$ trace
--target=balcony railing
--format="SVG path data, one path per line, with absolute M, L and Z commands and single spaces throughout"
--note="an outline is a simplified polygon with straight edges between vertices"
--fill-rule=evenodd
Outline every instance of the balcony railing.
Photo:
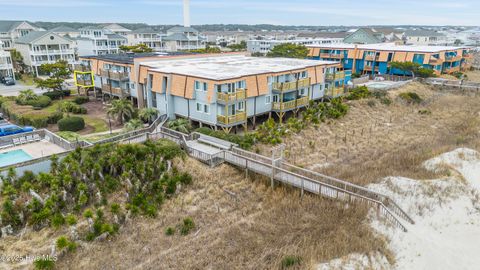
M 462 58 L 462 56 L 446 56 L 446 61 L 449 62 L 453 62 L 460 61 Z
M 333 87 L 335 88 L 326 89 L 325 92 L 325 96 L 332 97 L 334 97 L 339 96 L 344 94 L 344 88 L 342 87 Z
M 217 115 L 217 121 L 219 124 L 226 125 L 231 125 L 238 124 L 246 122 L 246 112 L 240 112 L 240 113 L 233 115 L 226 116 L 222 115 Z
M 274 102 L 272 105 L 272 109 L 278 111 L 283 111 L 295 109 L 303 106 L 307 105 L 309 101 L 309 98 L 307 97 L 302 97 L 295 100 L 288 101 L 284 102 Z
M 102 77 L 108 77 L 109 79 L 116 80 L 129 80 L 129 74 L 125 72 L 117 72 L 106 70 L 101 70 L 100 74 L 101 74 Z
M 218 92 L 217 95 L 217 102 L 229 103 L 230 102 L 240 100 L 244 100 L 246 97 L 246 91 L 243 89 L 237 89 L 236 92 L 232 93 L 228 93 Z
M 13 65 L 11 64 L 0 64 L 0 70 L 2 70 L 13 69 Z
M 108 84 L 103 84 L 102 87 L 102 92 L 114 95 L 121 97 L 124 97 L 129 96 L 128 90 L 127 92 L 126 90 L 119 88 L 121 87 L 112 87 Z
M 432 65 L 440 65 L 444 62 L 441 59 L 433 57 L 431 57 L 429 61 L 429 64 Z
M 284 92 L 289 91 L 301 89 L 307 87 L 309 87 L 311 84 L 311 79 L 309 78 L 304 78 L 306 79 L 302 79 L 295 81 L 291 82 L 277 83 L 273 83 L 272 85 L 272 89 L 276 91 Z
M 74 65 L 74 70 L 78 71 L 85 72 L 91 71 L 91 66 L 83 65 L 79 64 L 75 64 L 77 65 Z
M 345 79 L 345 72 L 343 71 L 339 71 L 341 72 L 332 73 L 328 73 L 325 75 L 325 79 L 328 81 L 342 80 Z
M 321 53 L 320 56 L 322 58 L 328 58 L 341 59 L 345 58 L 345 55 L 342 53 L 339 54 L 335 53 Z
M 32 55 L 37 55 L 54 54 L 74 54 L 74 50 L 72 49 L 64 49 L 62 50 L 42 50 L 32 51 Z
M 366 61 L 375 61 L 376 60 L 376 56 L 374 55 L 366 55 L 365 58 Z

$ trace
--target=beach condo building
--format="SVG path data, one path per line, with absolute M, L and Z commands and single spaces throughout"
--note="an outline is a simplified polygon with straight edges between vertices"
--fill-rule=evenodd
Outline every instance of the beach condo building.
M 159 55 L 138 55 L 122 63 L 118 60 L 106 59 L 103 55 L 81 60 L 88 62 L 95 74 L 95 86 L 101 85 L 104 93 L 112 92 L 110 86 L 120 90 L 124 87 L 130 87 L 124 96 L 112 94 L 119 97 L 130 97 L 139 108 L 147 107 L 156 108 L 160 113 L 168 115 L 171 120 L 179 117 L 188 119 L 202 126 L 207 126 L 229 132 L 234 128 L 247 126 L 247 119 L 254 127 L 258 116 L 276 114 L 281 121 L 287 112 L 296 112 L 300 109 L 309 105 L 309 102 L 342 95 L 347 78 L 345 72 L 338 71 L 340 66 L 337 62 L 300 59 L 250 57 L 237 53 L 210 55 L 169 54 Z M 118 73 L 123 75 L 118 79 L 125 78 L 125 84 L 120 80 L 112 80 L 112 74 L 116 74 L 119 67 Z
M 10 52 L 3 49 L 3 43 L 4 42 L 0 41 L 0 77 L 11 77 L 15 80 L 13 65 L 11 57 Z
M 378 44 L 367 44 L 363 45 L 347 44 L 317 45 L 309 45 L 309 58 L 324 61 L 335 61 L 339 62 L 344 70 L 348 70 L 353 73 L 362 74 L 380 75 L 384 74 L 399 75 L 409 75 L 400 70 L 391 68 L 390 62 L 412 62 L 420 64 L 424 68 L 432 69 L 438 75 L 447 73 L 448 74 L 469 69 L 473 62 L 473 58 L 471 49 L 467 47 L 429 46 L 419 46 L 397 45 L 389 43 L 382 43 Z

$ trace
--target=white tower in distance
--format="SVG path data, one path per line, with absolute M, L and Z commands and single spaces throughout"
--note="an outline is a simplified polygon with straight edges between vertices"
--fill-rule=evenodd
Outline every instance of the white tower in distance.
M 190 27 L 190 0 L 183 0 L 183 11 L 184 23 L 184 27 Z

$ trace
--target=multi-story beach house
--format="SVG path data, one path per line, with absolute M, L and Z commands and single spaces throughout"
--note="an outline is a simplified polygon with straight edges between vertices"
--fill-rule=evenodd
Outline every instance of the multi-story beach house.
M 416 46 L 398 45 L 385 43 L 379 44 L 367 44 L 363 45 L 345 44 L 323 45 L 309 45 L 309 57 L 312 59 L 334 61 L 341 63 L 343 69 L 352 71 L 353 73 L 364 74 L 382 74 L 405 75 L 404 72 L 390 67 L 390 62 L 412 62 L 420 64 L 422 67 L 434 70 L 435 74 L 450 73 L 463 70 L 470 68 L 473 62 L 473 56 L 470 48 L 466 47 L 424 46 Z
M 343 38 L 318 38 L 314 39 L 301 39 L 279 40 L 247 40 L 247 51 L 251 53 L 257 53 L 266 54 L 272 50 L 276 46 L 281 44 L 290 43 L 300 45 L 328 44 L 338 44 L 343 42 Z
M 127 38 L 102 27 L 92 26 L 80 28 L 80 34 L 75 40 L 79 56 L 92 55 L 114 54 L 120 52 L 120 46 L 127 45 Z
M 3 44 L 1 40 L 0 43 L 0 76 L 5 77 L 10 77 L 14 78 L 14 71 L 11 57 L 10 52 L 3 49 Z
M 161 32 L 151 28 L 140 28 L 142 29 L 137 29 L 130 32 L 127 37 L 129 45 L 136 45 L 143 44 L 157 52 L 166 51 L 165 42 L 161 39 L 166 35 L 161 33 Z
M 60 60 L 63 60 L 69 63 L 72 68 L 75 61 L 75 52 L 73 48 L 74 42 L 70 39 L 59 35 L 49 31 L 35 31 L 19 38 L 15 41 L 14 48 L 22 55 L 24 64 L 28 66 L 31 72 L 34 72 L 38 77 L 39 73 L 39 67 L 43 64 L 50 63 L 54 63 Z
M 122 62 L 118 54 L 113 60 L 102 56 L 81 59 L 94 73 L 96 87 L 102 86 L 103 92 L 118 92 L 114 96 L 131 98 L 138 107 L 150 107 L 155 108 L 162 113 L 166 113 L 171 119 L 182 117 L 216 129 L 221 128 L 228 133 L 233 127 L 246 126 L 248 118 L 254 125 L 258 116 L 276 114 L 281 119 L 289 112 L 294 112 L 308 105 L 310 101 L 343 94 L 348 73 L 337 71 L 340 66 L 337 62 L 279 58 L 260 58 L 231 53 L 214 55 L 148 55 L 144 54 L 125 56 Z
M 19 38 L 24 36 L 34 31 L 39 31 L 43 30 L 43 29 L 25 21 L 14 21 L 0 20 L 0 40 L 3 44 L 4 50 L 10 50 L 14 48 L 14 41 Z

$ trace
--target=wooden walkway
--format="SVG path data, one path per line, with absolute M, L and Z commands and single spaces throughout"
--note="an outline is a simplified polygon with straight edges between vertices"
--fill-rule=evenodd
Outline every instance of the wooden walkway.
M 262 156 L 236 147 L 232 147 L 228 150 L 217 148 L 207 144 L 196 141 L 197 136 L 184 134 L 161 127 L 163 128 L 157 133 L 150 135 L 149 139 L 165 138 L 170 139 L 180 144 L 190 156 L 212 167 L 214 167 L 224 162 L 245 170 L 247 176 L 249 171 L 269 177 L 270 177 L 272 188 L 276 181 L 300 189 L 302 195 L 307 192 L 348 203 L 362 203 L 375 208 L 379 216 L 383 217 L 395 226 L 406 232 L 407 228 L 402 224 L 401 219 L 414 225 L 414 222 L 395 202 L 385 195 L 372 191 L 367 188 L 344 181 L 286 163 L 280 158 Z M 219 140 L 215 138 L 214 146 Z
M 450 80 L 438 78 L 429 78 L 425 80 L 426 83 L 433 86 L 442 87 L 449 87 L 463 90 L 467 90 L 480 91 L 480 83 L 476 82 L 467 81 L 459 80 Z

